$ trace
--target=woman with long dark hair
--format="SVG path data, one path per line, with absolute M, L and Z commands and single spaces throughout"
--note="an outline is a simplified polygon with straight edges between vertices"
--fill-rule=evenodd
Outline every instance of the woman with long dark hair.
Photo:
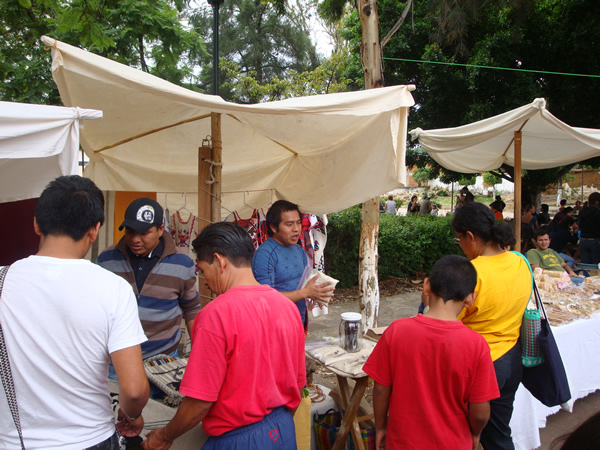
M 481 435 L 481 443 L 486 450 L 495 449 L 514 449 L 509 423 L 512 415 L 514 398 L 522 376 L 521 347 L 519 340 L 522 317 L 532 291 L 532 276 L 527 263 L 523 257 L 504 249 L 516 243 L 512 229 L 506 224 L 497 222 L 493 213 L 487 206 L 481 203 L 468 203 L 456 211 L 452 224 L 459 244 L 466 255 L 476 268 L 478 275 L 476 290 L 476 298 L 472 306 L 464 309 L 458 318 L 468 327 L 481 334 L 489 344 L 501 397 L 490 402 L 491 411 L 490 420 Z

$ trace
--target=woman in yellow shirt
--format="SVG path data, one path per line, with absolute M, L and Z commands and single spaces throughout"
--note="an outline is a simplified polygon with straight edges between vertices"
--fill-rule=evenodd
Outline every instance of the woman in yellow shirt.
M 515 394 L 522 377 L 521 348 L 519 340 L 522 317 L 532 291 L 532 277 L 527 264 L 523 257 L 504 249 L 516 243 L 512 229 L 506 224 L 497 222 L 493 213 L 487 206 L 481 203 L 468 203 L 456 211 L 452 224 L 459 244 L 476 269 L 478 274 L 476 289 L 476 298 L 472 306 L 464 309 L 458 318 L 467 326 L 482 335 L 489 344 L 501 397 L 490 402 L 491 412 L 490 420 L 481 435 L 481 443 L 486 450 L 495 449 L 514 449 L 509 423 L 512 413 Z

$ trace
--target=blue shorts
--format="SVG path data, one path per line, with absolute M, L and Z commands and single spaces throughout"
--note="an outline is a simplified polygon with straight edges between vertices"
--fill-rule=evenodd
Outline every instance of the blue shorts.
M 294 421 L 291 413 L 286 407 L 280 407 L 275 409 L 260 421 L 225 433 L 219 436 L 213 436 L 208 439 L 202 448 L 204 450 L 250 450 L 255 449 L 259 450 L 266 449 L 297 449 Z

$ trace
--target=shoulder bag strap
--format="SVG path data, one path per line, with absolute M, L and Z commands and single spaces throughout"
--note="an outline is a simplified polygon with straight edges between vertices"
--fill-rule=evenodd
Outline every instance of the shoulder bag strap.
M 13 379 L 1 325 L 0 322 L 0 375 L 13 420 L 17 429 L 22 450 L 25 449 L 20 422 Z M 5 278 L 10 266 L 5 266 L 0 269 L 0 299 Z

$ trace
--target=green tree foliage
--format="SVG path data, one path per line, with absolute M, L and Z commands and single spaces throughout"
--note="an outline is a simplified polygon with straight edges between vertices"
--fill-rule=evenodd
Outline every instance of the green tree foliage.
M 0 73 L 2 80 L 0 95 L 1 100 L 41 103 L 59 104 L 58 93 L 50 75 L 50 52 L 43 49 L 39 37 L 46 35 L 142 70 L 178 84 L 188 84 L 201 56 L 206 55 L 205 44 L 198 33 L 181 23 L 181 13 L 186 5 L 185 1 L 153 0 L 82 0 L 63 1 L 57 0 L 7 0 L 0 3 L 0 26 L 4 38 L 0 43 Z
M 341 75 L 347 62 L 343 52 L 337 52 L 313 70 L 300 73 L 293 69 L 288 70 L 285 76 L 279 77 L 275 76 L 267 81 L 259 82 L 254 71 L 246 73 L 233 61 L 228 61 L 224 58 L 221 59 L 220 66 L 224 74 L 224 81 L 221 87 L 221 94 L 229 100 L 238 103 L 255 103 L 311 95 L 341 92 L 347 91 L 350 82 Z
M 589 56 L 596 54 L 600 38 L 600 3 L 594 0 L 510 0 L 488 1 L 466 0 L 429 0 L 414 3 L 411 19 L 402 26 L 385 46 L 384 55 L 386 84 L 415 84 L 417 89 L 412 93 L 417 104 L 409 118 L 409 128 L 433 129 L 459 126 L 499 114 L 531 102 L 535 97 L 545 97 L 550 111 L 560 119 L 573 126 L 600 128 L 600 117 L 595 110 L 600 98 L 600 79 L 507 70 L 496 70 L 475 66 L 488 66 L 512 69 L 536 70 L 600 75 L 600 60 Z M 443 169 L 417 146 L 408 149 L 407 166 L 426 167 L 439 174 L 443 181 L 458 181 L 461 175 Z M 347 37 L 353 56 L 346 73 L 351 73 L 359 68 L 360 25 L 354 12 L 345 17 L 343 36 Z M 406 3 L 393 0 L 378 0 L 381 36 L 387 34 L 401 14 Z M 523 180 L 525 188 L 533 195 L 546 187 L 541 181 L 557 182 L 556 176 L 569 168 L 561 167 L 538 175 L 528 170 Z M 512 168 L 504 166 L 495 173 L 512 181 Z M 430 64 L 415 62 L 420 60 L 461 65 Z M 598 167 L 598 158 L 585 162 Z
M 483 175 L 483 182 L 491 186 L 493 185 L 500 184 L 502 181 L 501 177 L 498 176 L 490 172 L 485 172 Z

